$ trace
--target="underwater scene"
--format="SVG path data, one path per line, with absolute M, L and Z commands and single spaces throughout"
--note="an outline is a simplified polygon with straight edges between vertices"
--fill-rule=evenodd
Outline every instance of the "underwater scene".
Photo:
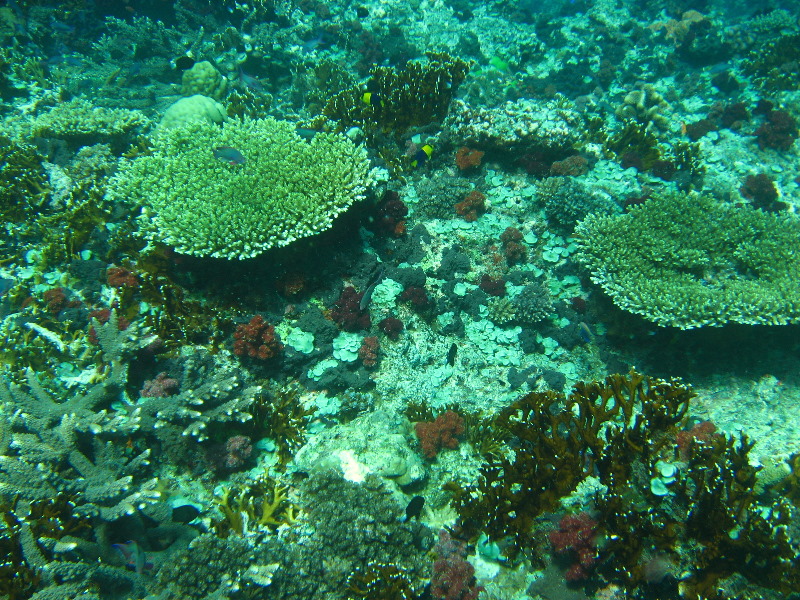
M 0 10 L 0 600 L 800 600 L 800 1 L 771 0 L 4 0 Z

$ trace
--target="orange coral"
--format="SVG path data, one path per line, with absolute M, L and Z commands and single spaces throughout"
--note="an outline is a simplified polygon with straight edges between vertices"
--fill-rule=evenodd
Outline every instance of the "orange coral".
M 473 190 L 460 202 L 455 205 L 456 212 L 463 217 L 465 221 L 470 222 L 476 221 L 479 215 L 483 213 L 485 209 L 485 195 L 477 190 Z
M 466 171 L 480 166 L 484 152 L 479 150 L 473 149 L 466 147 L 460 147 L 455 154 L 455 161 L 456 165 L 460 171 Z

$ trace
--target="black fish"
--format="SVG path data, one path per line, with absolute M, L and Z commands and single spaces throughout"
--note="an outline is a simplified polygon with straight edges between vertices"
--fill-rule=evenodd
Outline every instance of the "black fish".
M 447 365 L 453 366 L 455 362 L 456 357 L 458 348 L 456 343 L 453 343 L 449 349 L 447 356 Z
M 400 521 L 407 522 L 413 518 L 419 519 L 421 513 L 425 503 L 424 497 L 416 495 L 410 501 L 406 508 L 405 515 Z
M 195 65 L 195 61 L 192 57 L 187 55 L 184 55 L 175 59 L 175 65 L 176 69 L 180 71 L 184 71 L 189 69 Z
M 199 511 L 196 507 L 186 504 L 188 505 L 183 505 L 173 508 L 172 513 L 172 521 L 179 523 L 188 523 L 193 520 L 199 515 Z

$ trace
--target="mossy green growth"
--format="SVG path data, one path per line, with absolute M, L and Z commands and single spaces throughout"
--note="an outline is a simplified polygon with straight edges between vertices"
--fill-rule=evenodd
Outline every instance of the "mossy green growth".
M 800 235 L 800 221 L 796 217 L 766 213 L 756 209 L 725 204 L 703 195 L 674 194 L 656 197 L 622 215 L 590 215 L 575 229 L 580 245 L 578 257 L 590 270 L 592 280 L 604 290 L 620 308 L 639 315 L 659 325 L 687 329 L 705 326 L 720 326 L 729 323 L 780 325 L 800 322 L 800 254 L 796 250 Z
M 233 119 L 220 126 L 198 120 L 181 127 L 157 132 L 152 139 L 152 152 L 125 164 L 111 182 L 111 197 L 130 200 L 144 206 L 139 228 L 145 238 L 173 246 L 177 252 L 196 256 L 235 259 L 252 258 L 274 247 L 281 247 L 328 229 L 335 218 L 363 196 L 370 181 L 366 151 L 341 134 L 318 133 L 309 142 L 297 135 L 293 124 L 269 118 L 263 120 Z M 215 149 L 229 149 L 221 158 L 215 158 Z

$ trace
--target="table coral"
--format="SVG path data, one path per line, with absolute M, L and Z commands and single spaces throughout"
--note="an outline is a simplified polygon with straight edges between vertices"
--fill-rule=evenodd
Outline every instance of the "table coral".
M 230 120 L 222 126 L 200 121 L 158 132 L 152 139 L 152 152 L 123 165 L 110 184 L 110 195 L 117 199 L 143 204 L 143 215 L 139 221 L 142 236 L 172 246 L 178 253 L 232 259 L 252 258 L 274 247 L 282 247 L 330 228 L 335 218 L 363 196 L 371 180 L 366 152 L 340 134 L 317 133 L 311 141 L 303 140 L 296 132 L 293 124 L 268 118 L 263 120 Z M 213 149 L 221 147 L 235 148 L 244 158 L 244 163 L 232 165 L 214 157 Z
M 800 221 L 793 217 L 724 204 L 705 196 L 681 194 L 653 197 L 622 215 L 590 215 L 575 229 L 581 248 L 578 258 L 589 270 L 593 281 L 600 286 L 620 308 L 639 315 L 659 325 L 687 329 L 705 326 L 720 326 L 728 322 L 777 325 L 800 322 L 800 292 L 796 283 L 800 275 L 800 257 L 794 250 L 800 231 Z

